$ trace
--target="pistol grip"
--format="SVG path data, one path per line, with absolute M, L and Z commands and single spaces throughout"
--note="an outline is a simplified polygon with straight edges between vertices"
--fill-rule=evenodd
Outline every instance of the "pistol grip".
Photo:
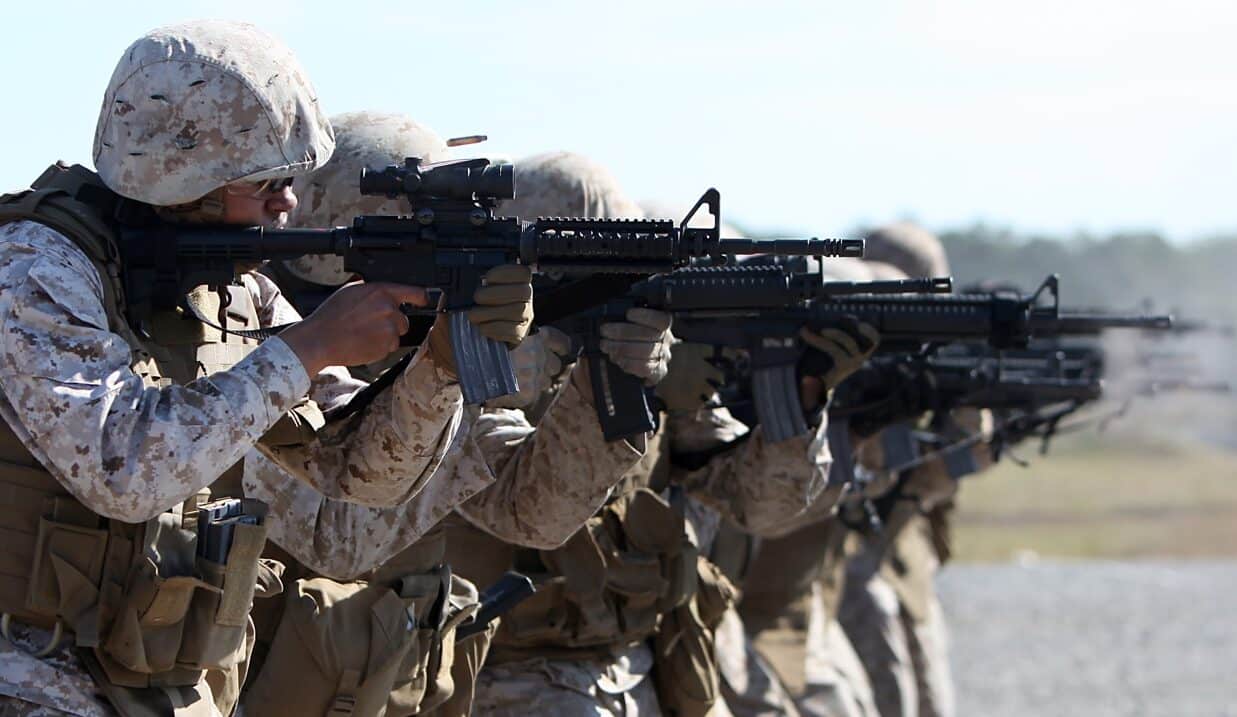
M 794 363 L 781 363 L 755 367 L 752 371 L 752 391 L 758 418 L 767 440 L 774 443 L 784 441 L 807 432 L 808 427 L 804 418 L 798 387 L 796 367 Z
M 656 427 L 656 422 L 649 405 L 646 389 L 642 379 L 624 372 L 599 351 L 590 351 L 585 353 L 588 359 L 591 383 L 598 420 L 606 440 L 611 441 L 653 431 Z
M 505 344 L 486 337 L 468 319 L 465 311 L 450 311 L 449 316 L 450 337 L 461 389 L 465 403 L 475 405 L 518 391 L 518 382 L 510 360 L 508 348 Z

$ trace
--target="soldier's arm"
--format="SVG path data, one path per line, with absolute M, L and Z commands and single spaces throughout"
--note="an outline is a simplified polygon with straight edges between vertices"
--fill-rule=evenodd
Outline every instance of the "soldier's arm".
M 538 549 L 551 549 L 562 544 L 604 503 L 614 485 L 638 462 L 645 449 L 644 439 L 605 441 L 590 397 L 580 390 L 577 380 L 584 370 L 581 362 L 534 430 L 519 411 L 499 410 L 483 413 L 472 429 L 478 451 L 462 458 L 456 468 L 457 478 L 492 473 L 496 478 L 495 484 L 459 507 L 459 512 L 474 525 L 505 541 Z
M 689 414 L 677 414 L 667 419 L 673 453 L 681 454 L 712 454 L 702 467 L 675 467 L 675 479 L 702 502 L 714 508 L 746 530 L 757 535 L 771 535 L 780 532 L 788 520 L 809 510 L 829 511 L 837 501 L 840 491 L 826 488 L 832 460 L 826 437 L 826 420 L 822 417 L 818 425 L 805 434 L 779 443 L 767 443 L 759 426 L 751 432 L 724 409 L 712 409 Z
M 454 475 L 448 480 L 434 480 L 404 504 L 395 507 L 377 508 L 331 499 L 307 484 L 294 478 L 284 469 L 258 452 L 246 456 L 244 484 L 246 496 L 260 499 L 269 504 L 268 537 L 316 572 L 338 579 L 351 579 L 377 567 L 423 537 L 455 506 L 490 485 L 493 479 L 487 475 Z M 471 420 L 467 411 L 463 423 L 453 441 L 452 452 L 468 452 L 476 450 L 474 443 L 468 439 Z
M 103 515 L 130 522 L 144 521 L 182 501 L 209 484 L 244 455 L 257 441 L 309 388 L 309 379 L 295 354 L 279 339 L 268 341 L 234 367 L 179 387 L 147 388 L 130 367 L 130 346 L 119 336 L 109 331 L 98 273 L 76 246 L 53 230 L 29 221 L 0 226 L 0 389 L 5 399 L 1 412 L 26 446 L 69 491 Z
M 453 453 L 447 450 L 460 424 L 462 401 L 456 379 L 436 366 L 423 347 L 389 390 L 381 392 L 367 408 L 346 420 L 330 423 L 310 442 L 298 445 L 258 446 L 273 460 L 329 498 L 377 506 L 400 505 L 423 489 L 437 470 L 448 471 Z M 310 395 L 325 411 L 343 405 L 366 384 L 351 378 L 346 369 L 332 366 L 315 377 Z M 263 325 L 280 325 L 300 318 L 267 277 L 250 273 L 246 278 L 251 283 Z

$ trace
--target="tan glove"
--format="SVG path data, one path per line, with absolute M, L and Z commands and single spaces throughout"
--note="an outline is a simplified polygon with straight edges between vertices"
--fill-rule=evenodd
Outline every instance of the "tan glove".
M 724 372 L 709 361 L 715 350 L 710 345 L 676 341 L 670 347 L 671 354 L 666 377 L 656 386 L 656 393 L 665 405 L 667 410 L 673 413 L 691 413 L 705 405 L 724 380 Z
M 879 345 L 880 337 L 875 327 L 855 320 L 852 324 L 830 327 L 815 331 L 805 327 L 800 332 L 801 337 L 807 345 L 825 355 L 828 360 L 828 366 L 824 372 L 819 375 L 826 391 L 834 388 L 863 365 Z
M 486 407 L 503 408 L 524 408 L 530 406 L 545 392 L 551 389 L 560 379 L 565 367 L 565 359 L 571 351 L 571 340 L 566 334 L 552 327 L 542 326 L 509 352 L 519 385 L 519 391 L 487 402 Z
M 479 330 L 482 335 L 495 340 L 504 342 L 513 347 L 518 345 L 528 333 L 533 317 L 531 271 L 526 265 L 503 265 L 489 270 L 485 276 L 481 287 L 476 290 L 473 297 L 476 306 L 468 311 L 468 318 Z
M 668 313 L 645 308 L 630 308 L 626 314 L 627 321 L 602 324 L 600 347 L 609 359 L 625 372 L 643 379 L 648 386 L 656 385 L 667 373 L 670 354 L 669 350 L 671 318 Z

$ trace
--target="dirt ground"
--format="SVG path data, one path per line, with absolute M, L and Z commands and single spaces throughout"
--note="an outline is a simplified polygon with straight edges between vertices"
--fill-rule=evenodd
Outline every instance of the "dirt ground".
M 978 477 L 965 479 L 958 498 L 956 558 L 960 561 L 1006 561 L 1030 554 L 1048 557 L 1087 558 L 1237 557 L 1237 453 L 1211 446 L 1146 440 L 1106 440 L 1104 435 L 1080 435 L 1061 441 L 1046 458 L 1026 449 L 1022 453 L 1032 464 L 1024 468 L 1008 460 Z

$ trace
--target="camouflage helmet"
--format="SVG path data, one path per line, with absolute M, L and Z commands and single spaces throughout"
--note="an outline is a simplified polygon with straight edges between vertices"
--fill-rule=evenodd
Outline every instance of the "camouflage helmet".
M 155 29 L 133 43 L 118 62 L 104 97 L 95 134 L 93 153 L 95 167 L 106 185 L 121 195 L 156 206 L 188 204 L 238 179 L 254 181 L 297 175 L 317 168 L 329 159 L 334 148 L 334 137 L 314 90 L 291 50 L 272 36 L 249 24 L 216 20 L 200 20 Z
M 901 280 L 910 278 L 905 272 L 893 264 L 881 261 L 866 261 L 862 263 L 869 269 L 871 280 Z
M 449 159 L 447 143 L 435 132 L 405 115 L 361 111 L 341 114 L 331 118 L 337 144 L 333 159 L 323 168 L 296 178 L 293 188 L 300 201 L 289 217 L 289 226 L 312 227 L 327 227 L 350 224 L 353 217 L 363 214 L 407 214 L 408 206 L 404 199 L 360 195 L 359 176 L 362 168 L 380 169 L 392 164 L 401 164 L 406 157 L 418 156 L 428 163 Z M 352 277 L 343 270 L 342 258 L 334 255 L 312 255 L 284 262 L 288 269 L 299 278 L 326 286 L 336 286 L 347 282 Z
M 949 275 L 950 271 L 944 247 L 935 235 L 923 228 L 908 222 L 900 222 L 875 229 L 866 236 L 865 259 L 893 265 L 911 278 Z
M 500 205 L 499 213 L 529 220 L 544 216 L 571 216 L 605 218 L 639 218 L 644 216 L 639 206 L 622 191 L 612 174 L 595 162 L 578 154 L 560 151 L 535 155 L 515 161 L 516 197 Z
M 826 281 L 868 281 L 874 278 L 872 268 L 869 263 L 859 259 L 847 257 L 840 257 L 820 259 L 813 257 L 807 257 L 808 262 L 819 262 L 822 274 Z

